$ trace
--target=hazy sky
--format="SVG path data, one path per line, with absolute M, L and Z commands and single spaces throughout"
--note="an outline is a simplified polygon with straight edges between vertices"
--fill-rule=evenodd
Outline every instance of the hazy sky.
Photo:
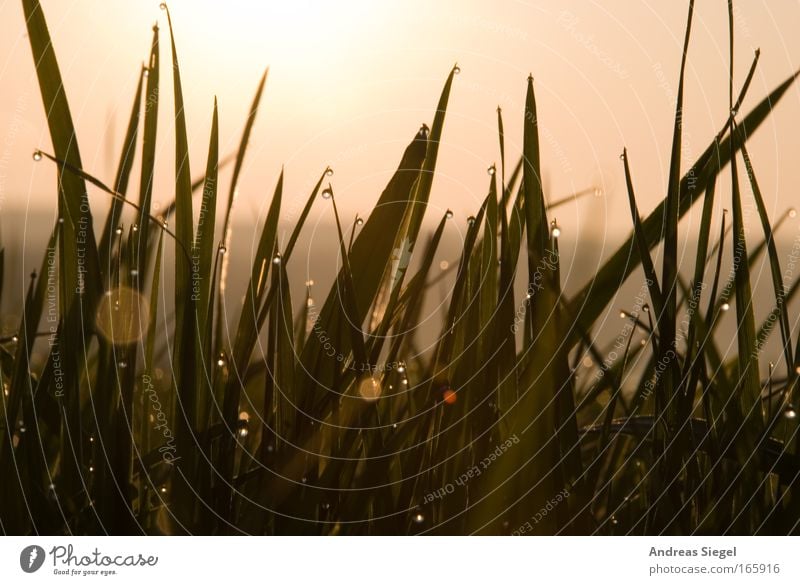
M 270 2 L 174 0 L 170 2 L 186 99 L 193 176 L 204 169 L 214 95 L 219 99 L 222 152 L 235 150 L 254 89 L 265 66 L 271 70 L 243 175 L 236 218 L 249 221 L 264 209 L 282 164 L 287 172 L 286 210 L 296 209 L 323 168 L 330 163 L 338 199 L 348 213 L 369 210 L 420 124 L 429 121 L 450 66 L 460 64 L 448 111 L 432 205 L 442 211 L 451 206 L 462 219 L 476 209 L 487 188 L 486 166 L 499 159 L 495 107 L 503 107 L 509 152 L 518 157 L 527 74 L 534 74 L 542 134 L 543 161 L 550 196 L 556 198 L 591 185 L 603 187 L 605 196 L 562 208 L 557 215 L 565 233 L 604 232 L 615 237 L 629 229 L 630 220 L 622 191 L 620 152 L 627 145 L 643 213 L 653 207 L 665 191 L 680 51 L 686 18 L 686 1 L 487 1 Z M 86 170 L 111 182 L 141 62 L 148 56 L 152 24 L 157 20 L 166 39 L 166 20 L 156 1 L 88 0 L 42 0 L 64 78 Z M 34 148 L 51 149 L 19 0 L 4 0 L 0 12 L 0 211 L 54 204 L 54 167 L 31 159 Z M 702 0 L 696 10 L 687 77 L 684 169 L 705 148 L 727 114 L 727 23 L 726 0 Z M 736 2 L 736 86 L 741 85 L 756 47 L 762 48 L 760 63 L 744 111 L 800 66 L 800 3 L 751 0 Z M 793 204 L 800 174 L 800 94 L 795 86 L 753 140 L 752 155 L 772 215 Z M 163 76 L 156 201 L 171 200 L 173 161 L 171 79 Z M 169 60 L 168 44 L 162 42 L 162 59 Z

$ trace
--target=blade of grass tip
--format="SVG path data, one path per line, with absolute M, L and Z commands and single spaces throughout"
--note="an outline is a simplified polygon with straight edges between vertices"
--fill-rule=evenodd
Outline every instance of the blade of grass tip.
M 414 189 L 412 203 L 409 210 L 408 229 L 406 235 L 411 245 L 411 252 L 417 238 L 430 195 L 445 118 L 449 98 L 454 77 L 461 70 L 457 64 L 450 70 L 439 99 L 427 142 L 427 146 L 424 160 L 418 180 Z
M 676 306 L 678 262 L 677 251 L 681 171 L 682 132 L 684 115 L 683 108 L 684 79 L 694 8 L 694 0 L 690 0 L 680 68 L 673 133 L 669 175 L 665 211 L 665 228 L 662 273 L 662 289 L 664 293 L 663 313 L 658 311 L 658 320 L 661 340 L 659 362 L 668 364 L 663 375 L 663 386 L 669 394 L 676 391 L 677 373 L 674 358 L 676 347 L 676 332 L 677 310 Z
M 238 181 L 243 164 L 245 154 L 256 118 L 259 106 L 269 71 L 268 67 L 264 72 L 261 78 L 255 95 L 251 105 L 236 157 L 230 187 L 223 225 L 223 237 L 227 246 L 228 231 L 230 227 L 230 216 L 238 185 Z
M 573 313 L 580 322 L 583 329 L 589 329 L 609 303 L 621 284 L 639 264 L 635 261 L 631 262 L 631 254 L 634 236 L 630 236 L 604 264 L 589 283 L 571 299 L 570 304 Z M 739 148 L 727 136 L 719 145 L 719 159 L 713 160 L 714 154 L 717 150 L 715 139 L 682 178 L 679 202 L 679 213 L 681 217 L 689 210 L 695 200 L 695 195 L 701 192 L 706 187 L 705 180 L 708 166 L 712 164 L 721 169 L 727 165 L 733 152 Z M 800 72 L 796 72 L 779 85 L 754 108 L 748 114 L 741 124 L 745 129 L 744 136 L 750 136 L 762 124 L 795 81 Z M 642 223 L 649 247 L 654 247 L 661 238 L 661 231 L 664 221 L 665 201 L 662 201 L 656 208 Z M 579 334 L 574 330 L 570 332 L 570 341 L 573 345 L 579 341 Z
M 778 309 L 783 351 L 786 362 L 787 374 L 789 378 L 796 376 L 792 353 L 789 320 L 785 303 L 785 289 L 783 283 L 783 278 L 772 229 L 762 194 L 756 178 L 750 157 L 745 145 L 745 137 L 741 135 L 742 154 L 751 188 L 755 199 L 765 238 L 772 277 L 773 289 L 776 299 L 776 305 Z M 736 126 L 737 131 L 741 132 L 740 128 Z
M 330 176 L 333 172 L 328 166 L 323 172 L 312 190 L 310 195 L 298 219 L 295 223 L 291 234 L 282 256 L 284 265 L 288 264 L 297 241 L 309 214 L 313 204 L 317 197 L 326 176 Z M 276 290 L 271 287 L 267 293 L 265 301 L 258 314 L 257 323 L 256 328 L 260 331 L 264 324 Z M 303 347 L 304 344 L 298 344 L 298 347 Z
M 333 191 L 331 190 L 330 198 L 333 208 L 342 258 L 345 287 L 344 307 L 352 339 L 354 359 L 356 367 L 367 365 L 372 366 L 369 362 L 362 332 L 360 328 L 360 313 L 356 304 L 355 289 L 341 225 Z M 373 371 L 370 366 L 367 371 Z
M 191 261 L 181 254 L 175 253 L 175 324 L 172 367 L 174 388 L 177 396 L 180 415 L 176 417 L 176 444 L 178 451 L 184 454 L 178 466 L 180 473 L 185 480 L 174 482 L 173 493 L 177 516 L 184 524 L 191 521 L 195 499 L 187 482 L 194 479 L 195 471 L 193 443 L 197 425 L 197 399 L 195 381 L 196 304 L 191 291 Z M 175 172 L 176 224 L 175 233 L 183 249 L 191 249 L 193 242 L 193 209 L 188 139 L 181 77 L 170 12 L 166 4 L 161 3 L 168 20 L 172 56 L 175 135 Z
M 141 99 L 144 76 L 144 68 L 141 69 L 133 105 L 114 182 L 114 191 L 125 196 L 134 160 L 141 106 Z M 111 264 L 110 252 L 112 235 L 118 226 L 122 210 L 122 204 L 112 198 L 111 206 L 101 235 L 101 239 L 98 248 L 98 254 L 102 263 L 102 267 L 107 273 Z
M 627 191 L 634 228 L 634 240 L 639 252 L 639 259 L 644 270 L 646 283 L 651 297 L 652 304 L 657 316 L 661 316 L 664 309 L 664 300 L 644 233 L 641 222 L 636 201 L 628 159 L 627 151 L 625 148 L 621 157 L 623 161 Z
M 737 337 L 738 349 L 740 400 L 742 411 L 750 422 L 748 426 L 758 428 L 763 425 L 760 398 L 760 384 L 758 376 L 758 358 L 755 352 L 756 343 L 752 299 L 750 273 L 747 261 L 747 252 L 743 216 L 735 156 L 731 161 L 732 186 L 734 262 L 736 289 Z
M 394 270 L 394 263 L 390 263 L 383 271 L 384 276 L 375 301 L 376 305 L 380 310 L 375 312 L 377 317 L 382 313 L 391 312 L 396 308 L 383 300 L 391 296 L 392 289 L 402 287 L 405 277 L 405 269 L 411 259 L 430 195 L 432 186 L 447 106 L 454 76 L 461 71 L 456 63 L 449 74 L 438 102 L 429 137 L 427 126 L 423 125 L 421 131 L 425 133 L 427 138 L 426 151 L 421 170 L 413 189 L 410 203 L 405 206 L 403 222 L 395 240 L 394 246 L 401 256 L 399 270 Z M 376 327 L 380 320 L 372 324 Z M 394 301 L 398 300 L 395 294 Z M 370 305 L 358 305 L 367 307 Z
M 140 173 L 139 196 L 139 211 L 137 221 L 139 228 L 135 242 L 136 268 L 140 274 L 145 274 L 148 266 L 147 259 L 150 229 L 149 220 L 152 203 L 158 118 L 158 109 L 160 92 L 159 83 L 160 72 L 159 55 L 159 29 L 157 23 L 153 28 L 153 34 L 147 70 L 146 95 L 144 111 L 142 150 L 142 160 Z M 139 279 L 140 293 L 145 279 Z
M 86 185 L 80 177 L 59 172 L 58 183 L 58 214 L 64 221 L 59 233 L 59 283 L 60 305 L 64 310 L 63 323 L 58 342 L 60 347 L 62 337 L 69 340 L 69 347 L 62 347 L 63 390 L 66 425 L 62 438 L 61 481 L 65 493 L 76 494 L 76 499 L 85 493 L 81 481 L 82 465 L 80 448 L 73 443 L 80 437 L 79 384 L 81 364 L 85 364 L 86 349 L 90 344 L 85 333 L 93 329 L 93 319 L 102 281 Z M 55 51 L 42 8 L 38 0 L 22 0 L 27 32 L 51 139 L 56 156 L 77 168 L 82 167 L 76 134 Z
M 215 236 L 218 175 L 219 141 L 217 101 L 215 97 L 212 118 L 212 126 L 207 161 L 205 186 L 203 192 L 193 250 L 192 273 L 192 295 L 196 297 L 195 301 L 197 329 L 196 342 L 197 357 L 195 377 L 201 389 L 198 394 L 196 419 L 201 424 L 208 419 L 208 410 L 212 394 L 213 346 L 205 337 L 209 322 L 213 322 L 212 290 L 214 286 L 212 270 L 216 254 L 214 250 Z
M 544 254 L 546 237 L 545 232 L 546 218 L 543 214 L 544 198 L 541 179 L 538 125 L 535 96 L 533 86 L 533 76 L 529 74 L 528 81 L 524 126 L 523 145 L 524 158 L 523 169 L 523 178 L 527 240 L 529 282 L 534 282 L 536 275 L 537 266 Z M 531 310 L 528 315 L 533 315 Z
M 396 242 L 405 220 L 406 210 L 411 203 L 414 186 L 419 177 L 428 142 L 428 129 L 422 128 L 405 150 L 397 170 L 393 175 L 355 241 L 349 258 L 352 274 L 358 278 L 356 282 L 356 307 L 371 307 L 383 283 L 387 264 L 392 264 L 392 255 L 403 257 L 402 250 L 408 251 L 408 243 L 398 248 Z M 315 388 L 332 386 L 339 369 L 340 362 L 327 356 L 321 336 L 309 335 L 302 351 L 301 364 L 298 368 L 298 387 L 303 389 L 299 398 L 302 410 L 319 414 L 325 412 L 327 402 L 333 395 L 329 392 L 314 392 Z M 315 321 L 316 331 L 322 331 L 332 335 L 346 326 L 342 319 L 340 291 L 345 288 L 341 269 L 336 281 L 331 288 Z M 347 356 L 352 351 L 349 336 L 345 336 L 338 348 L 338 355 Z

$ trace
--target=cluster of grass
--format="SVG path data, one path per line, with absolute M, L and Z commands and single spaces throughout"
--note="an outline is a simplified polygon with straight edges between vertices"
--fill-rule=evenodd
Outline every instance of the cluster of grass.
M 530 533 L 534 534 L 797 533 L 800 513 L 797 425 L 792 401 L 800 360 L 800 343 L 793 345 L 788 305 L 798 286 L 785 290 L 773 231 L 745 144 L 794 81 L 793 75 L 744 116 L 738 112 L 759 58 L 736 94 L 731 64 L 730 115 L 721 131 L 686 173 L 681 176 L 683 82 L 694 4 L 690 1 L 666 195 L 649 217 L 639 217 L 628 154 L 622 155 L 634 232 L 571 299 L 560 288 L 558 235 L 541 183 L 538 125 L 533 79 L 527 82 L 523 155 L 507 174 L 502 115 L 498 110 L 500 165 L 490 168 L 486 198 L 469 225 L 433 359 L 407 361 L 449 211 L 429 238 L 422 228 L 456 66 L 446 80 L 432 123 L 416 133 L 370 216 L 347 238 L 324 170 L 284 246 L 278 241 L 284 177 L 278 178 L 254 256 L 240 313 L 230 317 L 224 304 L 231 207 L 265 80 L 260 83 L 242 137 L 226 198 L 218 183 L 219 155 L 216 104 L 204 177 L 192 181 L 178 56 L 174 42 L 170 45 L 174 86 L 175 200 L 158 219 L 151 214 L 160 76 L 159 29 L 154 29 L 150 59 L 142 70 L 115 180 L 108 186 L 84 170 L 45 17 L 37 0 L 22 0 L 54 153 L 36 152 L 58 168 L 58 217 L 41 270 L 31 278 L 19 330 L 0 343 L 0 374 L 4 388 L 0 440 L 0 529 L 3 533 L 302 534 Z M 322 201 L 333 206 L 338 234 L 339 274 L 321 308 L 291 297 L 287 269 L 310 209 Z M 602 315 L 628 278 L 642 281 L 648 301 L 623 314 L 627 333 L 612 351 L 593 342 Z M 681 273 L 677 252 L 679 220 L 699 201 L 703 208 L 695 263 L 689 279 Z M 765 253 L 773 277 L 775 306 L 758 328 L 751 296 L 750 268 Z M 754 247 L 744 239 L 741 184 L 750 185 L 765 235 Z M 737 353 L 724 360 L 714 336 L 720 316 L 735 305 Z M 713 215 L 717 178 L 730 171 L 732 228 Z M 760 349 L 776 328 L 781 336 L 781 355 L 766 381 L 759 379 Z M 112 203 L 101 225 L 88 204 L 88 186 L 106 192 Z M 171 315 L 159 303 L 167 270 L 175 282 Z M 142 166 L 137 200 L 128 181 L 137 155 Z M 29 360 L 34 347 L 47 347 L 47 362 L 34 370 Z M 527 295 L 514 294 L 517 271 L 527 273 Z M 735 267 L 727 280 L 720 267 L 728 249 Z M 576 377 L 577 366 L 591 359 L 595 375 Z M 660 275 L 650 252 L 663 244 Z M 645 331 L 646 342 L 631 344 L 633 329 Z

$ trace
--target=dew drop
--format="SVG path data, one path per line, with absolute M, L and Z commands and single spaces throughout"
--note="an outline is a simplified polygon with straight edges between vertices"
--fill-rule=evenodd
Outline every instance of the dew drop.
M 249 413 L 246 411 L 242 411 L 239 415 L 239 420 L 241 421 L 248 422 L 250 417 Z
M 626 312 L 624 311 L 620 311 L 620 315 L 619 313 L 621 319 L 625 319 L 626 315 Z
M 597 186 L 594 190 L 594 197 L 599 198 L 603 196 L 603 189 L 598 187 Z
M 239 429 L 238 433 L 241 438 L 244 438 L 248 436 L 249 432 L 247 428 L 243 428 Z
M 470 215 L 467 219 L 467 221 L 468 225 L 472 226 L 473 225 L 475 221 L 475 217 L 471 216 Z
M 13 335 L 11 339 L 12 343 L 17 343 L 19 341 L 19 337 L 17 335 Z
M 448 209 L 445 214 L 445 217 L 448 219 L 452 219 L 454 215 L 452 211 L 449 209 Z
M 124 369 L 127 368 L 127 362 L 123 360 L 117 363 L 120 369 Z
M 784 409 L 783 414 L 786 419 L 792 420 L 796 418 L 797 414 L 795 407 L 791 404 L 787 404 Z
M 382 392 L 380 381 L 375 376 L 365 376 L 358 385 L 358 394 L 366 401 L 374 401 L 378 399 Z
M 449 267 L 449 262 L 446 260 L 442 260 L 439 265 L 441 270 L 447 270 Z
M 797 216 L 797 212 L 796 209 L 792 208 L 791 208 L 788 213 L 788 215 L 790 218 L 794 218 Z
M 167 488 L 164 486 L 163 485 L 160 489 L 161 494 L 162 493 L 166 493 L 167 492 Z
M 64 223 L 64 219 L 63 217 L 59 217 L 58 219 L 58 223 L 62 224 Z
M 721 308 L 720 306 L 721 311 L 725 312 L 729 310 L 730 308 L 730 307 L 729 303 L 725 302 L 723 304 L 722 302 Z
M 551 233 L 553 238 L 559 238 L 561 234 L 561 230 L 556 221 L 554 219 L 551 223 Z
M 321 505 L 322 509 L 325 510 L 329 510 L 330 508 L 330 504 L 327 502 L 323 502 Z
M 148 68 L 144 68 L 143 71 L 143 75 L 145 78 L 149 77 L 149 70 Z
M 456 64 L 453 70 L 454 74 L 460 74 L 461 70 L 459 66 L 457 65 Z
M 227 252 L 226 247 L 222 245 L 220 245 L 218 249 L 218 254 L 223 255 Z
M 421 524 L 423 523 L 425 519 L 423 515 L 424 514 L 418 513 L 413 516 L 413 521 L 417 524 Z
M 328 167 L 325 172 L 325 175 L 331 177 L 329 176 L 333 176 L 334 172 L 332 168 Z
M 402 362 L 398 365 L 397 370 L 400 373 L 404 373 L 406 370 L 405 364 Z
M 364 221 L 361 217 L 357 218 L 355 222 L 357 226 L 362 226 L 364 223 Z
M 160 9 L 162 10 L 166 10 L 167 8 L 167 4 L 163 2 L 161 3 L 160 4 Z
M 138 276 L 138 270 L 136 269 L 131 269 L 130 271 L 130 275 L 134 277 Z
M 123 232 L 123 231 L 122 227 L 117 227 L 115 231 L 115 232 L 117 235 L 121 235 Z
M 272 262 L 274 263 L 272 264 L 278 265 L 281 263 L 282 257 L 280 253 L 277 253 L 273 258 Z
M 139 226 L 138 228 L 138 224 L 133 224 L 132 229 L 133 232 L 138 232 Z
M 217 364 L 219 367 L 223 367 L 224 366 L 226 362 L 224 353 L 221 353 L 218 358 L 217 363 Z
M 427 138 L 429 134 L 429 127 L 425 124 L 423 123 L 420 128 L 418 134 L 420 137 Z
M 333 196 L 332 188 L 328 187 L 323 190 L 321 195 L 323 199 L 329 199 Z
M 305 285 L 308 287 L 313 286 L 314 284 L 314 280 L 312 279 L 310 279 L 306 281 Z
M 494 176 L 496 172 L 496 166 L 493 164 L 487 168 L 487 172 L 490 176 Z
M 645 304 L 643 307 L 643 311 L 646 313 L 649 313 L 650 311 L 649 305 Z
M 41 151 L 37 150 L 35 150 L 32 156 L 33 160 L 37 162 L 42 160 L 42 155 Z

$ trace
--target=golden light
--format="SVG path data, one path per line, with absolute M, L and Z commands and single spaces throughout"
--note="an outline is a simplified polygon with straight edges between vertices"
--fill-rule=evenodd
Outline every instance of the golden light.
M 365 376 L 360 382 L 358 388 L 358 393 L 364 400 L 371 401 L 377 400 L 380 396 L 382 392 L 382 388 L 379 379 L 373 376 Z
M 111 342 L 118 345 L 130 344 L 140 339 L 147 329 L 149 322 L 149 309 L 147 304 L 138 292 L 130 288 L 122 286 L 108 291 L 102 296 L 97 311 L 95 321 L 97 332 Z

